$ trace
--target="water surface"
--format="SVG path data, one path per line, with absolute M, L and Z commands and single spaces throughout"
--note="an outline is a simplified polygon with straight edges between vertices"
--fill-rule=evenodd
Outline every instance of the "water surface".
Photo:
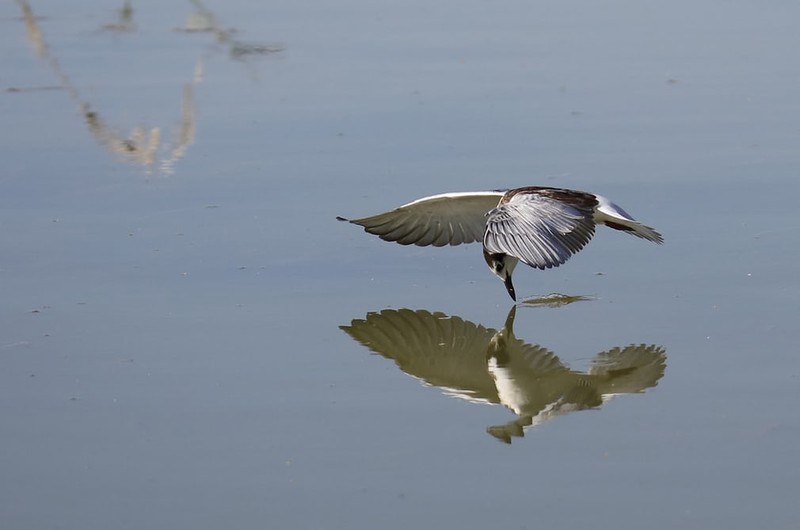
M 797 213 L 800 73 L 794 68 L 799 8 L 791 3 L 510 2 L 345 2 L 68 4 L 19 1 L 0 7 L 0 102 L 3 169 L 0 173 L 0 423 L 0 525 L 4 528 L 384 528 L 435 527 L 796 528 L 800 522 L 796 503 L 799 378 Z M 555 293 L 578 299 L 568 304 L 519 304 L 512 325 L 519 349 L 487 351 L 506 340 L 511 301 L 474 246 L 428 249 L 388 244 L 334 218 L 378 213 L 427 194 L 533 185 L 565 186 L 602 193 L 665 235 L 662 247 L 602 229 L 576 258 L 550 272 L 517 268 L 514 281 L 519 295 L 532 300 Z M 417 315 L 427 330 L 456 322 L 444 371 L 422 373 L 397 359 L 431 351 L 408 346 L 415 332 L 403 327 L 383 351 L 351 336 L 359 322 L 399 313 Z M 600 388 L 598 369 L 611 365 L 616 388 Z M 623 352 L 639 363 L 615 366 Z

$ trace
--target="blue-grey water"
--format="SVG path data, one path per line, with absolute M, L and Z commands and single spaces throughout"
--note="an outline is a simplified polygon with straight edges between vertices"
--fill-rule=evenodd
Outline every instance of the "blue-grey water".
M 799 4 L 792 2 L 704 1 L 366 2 L 41 2 L 18 0 L 0 5 L 0 380 L 0 527 L 9 529 L 426 528 L 799 528 L 800 280 L 797 199 L 800 188 Z M 563 303 L 512 303 L 474 245 L 439 249 L 390 245 L 334 217 L 371 215 L 433 193 L 526 186 L 561 186 L 602 193 L 666 236 L 662 247 L 601 228 L 587 248 L 562 267 L 544 272 L 519 266 L 514 276 L 518 295 L 531 301 L 558 292 Z

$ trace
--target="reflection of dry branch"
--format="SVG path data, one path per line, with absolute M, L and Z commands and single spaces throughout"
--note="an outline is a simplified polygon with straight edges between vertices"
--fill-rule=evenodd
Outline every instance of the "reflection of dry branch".
M 185 27 L 176 30 L 189 33 L 212 33 L 219 44 L 226 44 L 231 58 L 238 60 L 244 60 L 249 56 L 267 55 L 284 51 L 284 47 L 279 45 L 267 45 L 245 42 L 231 38 L 238 31 L 234 28 L 223 28 L 214 14 L 199 0 L 190 0 L 197 10 L 189 16 Z
M 88 104 L 84 103 L 81 108 L 89 131 L 98 143 L 109 151 L 121 156 L 124 160 L 142 165 L 149 168 L 153 166 L 160 138 L 160 129 L 156 127 L 150 130 L 149 135 L 140 127 L 133 128 L 128 138 L 124 138 L 109 127 L 105 123 L 96 112 L 92 111 Z
M 46 46 L 45 44 L 34 15 L 27 1 L 25 0 L 16 0 L 23 13 L 23 20 L 25 23 L 29 40 L 36 56 L 42 59 L 47 55 Z
M 104 30 L 122 33 L 132 32 L 136 31 L 137 27 L 133 19 L 133 9 L 130 0 L 125 0 L 122 8 L 118 12 L 118 17 L 117 22 L 106 24 L 101 28 Z
M 31 8 L 27 0 L 16 0 L 22 11 L 28 37 L 35 54 L 47 63 L 71 98 L 79 108 L 89 131 L 97 143 L 109 152 L 128 162 L 144 166 L 149 174 L 155 165 L 161 139 L 161 127 L 153 127 L 148 131 L 141 127 L 134 127 L 128 136 L 124 136 L 107 124 L 89 102 L 83 99 L 77 88 L 62 69 L 57 59 L 51 54 Z M 189 145 L 193 144 L 195 137 L 195 126 L 192 87 L 202 79 L 202 61 L 195 68 L 193 80 L 184 87 L 181 103 L 182 111 L 181 125 L 172 145 L 167 148 L 168 156 L 160 165 L 164 174 L 171 174 L 175 163 L 183 157 Z M 123 20 L 126 16 L 132 22 L 132 11 L 130 3 L 126 1 L 120 15 Z
M 170 156 L 161 162 L 161 168 L 162 173 L 169 175 L 174 172 L 174 164 L 184 156 L 187 148 L 195 142 L 195 120 L 193 98 L 193 83 L 188 83 L 184 86 L 182 104 L 182 114 L 181 125 L 173 142 L 173 146 L 170 152 Z M 197 72 L 202 72 L 202 63 L 198 61 Z M 202 78 L 201 74 L 196 73 L 195 82 Z
M 203 70 L 203 58 L 198 61 L 191 81 L 185 84 L 182 91 L 180 124 L 169 145 L 162 146 L 161 127 L 144 128 L 134 127 L 127 136 L 110 127 L 90 102 L 86 101 L 49 49 L 28 1 L 16 0 L 21 10 L 31 46 L 37 57 L 47 64 L 59 80 L 59 88 L 66 90 L 81 112 L 88 130 L 97 143 L 109 152 L 127 162 L 144 166 L 148 174 L 157 166 L 162 174 L 173 174 L 175 163 L 185 156 L 187 149 L 195 142 L 194 86 L 202 82 Z M 208 32 L 213 34 L 218 43 L 226 45 L 231 59 L 246 61 L 249 57 L 283 52 L 283 46 L 270 46 L 233 40 L 231 36 L 236 33 L 235 29 L 222 27 L 213 13 L 206 8 L 200 0 L 190 0 L 197 10 L 190 17 L 183 31 L 192 32 Z M 116 23 L 105 25 L 103 29 L 120 32 L 136 31 L 131 0 L 124 0 Z M 158 156 L 162 149 L 167 153 L 160 161 Z M 31 89 L 14 88 L 7 91 L 20 91 Z
M 198 0 L 190 0 L 197 10 L 190 15 L 184 28 L 178 28 L 178 31 L 193 33 L 197 32 L 212 33 L 214 34 L 218 42 L 222 43 L 226 42 L 231 34 L 235 33 L 236 30 L 232 28 L 226 30 L 221 27 L 217 20 L 216 16 L 209 10 Z

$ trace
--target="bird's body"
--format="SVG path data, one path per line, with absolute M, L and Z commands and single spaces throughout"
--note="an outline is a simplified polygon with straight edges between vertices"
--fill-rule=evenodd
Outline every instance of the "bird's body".
M 593 235 L 597 223 L 661 244 L 663 237 L 653 229 L 638 222 L 621 208 L 602 196 L 586 192 L 558 188 L 533 186 L 500 191 L 446 193 L 422 198 L 385 213 L 358 219 L 338 218 L 362 226 L 367 231 L 387 241 L 394 241 L 404 245 L 433 246 L 456 245 L 482 241 L 484 258 L 492 271 L 503 281 L 512 299 L 517 300 L 510 276 L 519 261 L 540 269 L 559 266 L 584 247 Z

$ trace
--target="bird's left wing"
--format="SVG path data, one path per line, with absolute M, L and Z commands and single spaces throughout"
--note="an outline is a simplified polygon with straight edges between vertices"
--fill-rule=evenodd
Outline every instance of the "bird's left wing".
M 496 206 L 503 195 L 503 191 L 448 193 L 422 198 L 385 213 L 354 220 L 338 218 L 364 227 L 365 231 L 374 234 L 387 241 L 395 241 L 403 245 L 434 246 L 456 245 L 481 241 L 486 227 L 486 213 Z
M 579 251 L 590 240 L 594 233 L 593 209 L 596 202 L 593 195 L 567 190 L 544 190 L 515 194 L 508 201 L 489 212 L 483 244 L 488 252 L 508 254 L 519 259 L 529 265 L 541 269 L 555 267 L 565 262 L 573 254 Z

